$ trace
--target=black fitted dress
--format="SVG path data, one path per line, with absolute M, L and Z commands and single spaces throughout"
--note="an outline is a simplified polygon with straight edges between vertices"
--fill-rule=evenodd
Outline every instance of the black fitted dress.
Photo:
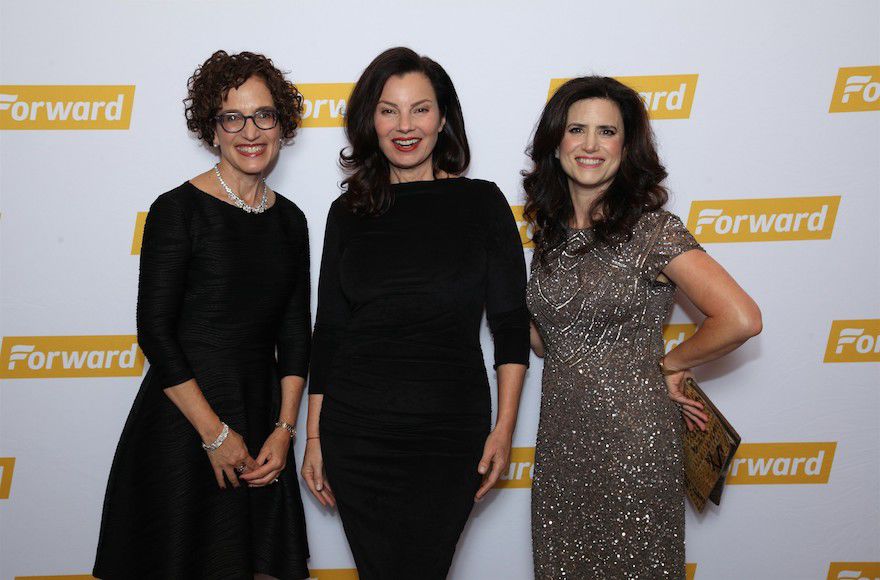
M 491 182 L 458 178 L 392 185 L 395 204 L 380 217 L 356 217 L 337 199 L 329 211 L 321 268 L 310 393 L 324 395 L 320 424 L 321 444 L 328 480 L 337 497 L 339 511 L 361 580 L 417 578 L 423 580 L 445 578 L 481 480 L 477 468 L 490 427 L 490 390 L 478 333 L 484 309 L 494 338 L 495 364 L 528 362 L 528 315 L 525 306 L 525 268 L 522 246 L 510 208 L 501 191 Z
M 309 345 L 309 251 L 305 216 L 293 203 L 278 194 L 275 204 L 261 214 L 249 214 L 186 183 L 158 197 L 148 213 L 142 247 L 137 316 L 138 340 L 151 365 L 134 402 L 115 455 L 106 494 L 94 575 L 105 580 L 128 579 L 248 579 L 260 571 L 284 580 L 308 578 L 305 522 L 292 451 L 278 483 L 261 488 L 220 489 L 198 433 L 162 391 L 194 377 L 217 416 L 243 437 L 252 456 L 256 457 L 279 415 L 281 376 L 307 374 Z

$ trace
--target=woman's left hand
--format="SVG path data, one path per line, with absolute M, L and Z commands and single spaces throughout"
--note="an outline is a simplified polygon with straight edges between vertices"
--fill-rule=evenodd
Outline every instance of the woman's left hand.
M 238 478 L 243 480 L 251 487 L 262 487 L 274 483 L 286 465 L 287 457 L 291 444 L 291 437 L 285 429 L 275 428 L 263 445 L 256 461 L 258 468 L 252 471 L 247 471 Z
M 478 472 L 484 477 L 483 482 L 476 494 L 475 500 L 480 501 L 496 483 L 500 476 L 509 466 L 512 443 L 512 433 L 496 430 L 491 432 L 486 441 L 483 455 L 478 467 Z
M 703 411 L 703 405 L 697 401 L 687 398 L 684 394 L 684 386 L 686 379 L 693 376 L 691 372 L 686 369 L 664 376 L 666 383 L 669 397 L 679 408 L 681 412 L 688 430 L 692 431 L 696 428 L 705 431 L 708 417 Z

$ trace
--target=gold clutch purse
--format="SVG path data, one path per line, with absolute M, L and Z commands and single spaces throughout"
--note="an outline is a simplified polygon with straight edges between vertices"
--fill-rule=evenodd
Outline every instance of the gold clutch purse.
M 708 415 L 707 430 L 685 431 L 683 435 L 685 469 L 687 494 L 693 506 L 698 512 L 702 512 L 708 499 L 719 506 L 727 471 L 741 440 L 739 435 L 692 378 L 687 378 L 684 387 L 684 395 L 703 404 L 703 411 Z

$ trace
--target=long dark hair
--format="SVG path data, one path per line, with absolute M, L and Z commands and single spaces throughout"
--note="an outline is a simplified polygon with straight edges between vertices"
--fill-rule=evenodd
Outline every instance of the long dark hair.
M 432 154 L 433 171 L 456 175 L 462 173 L 469 165 L 470 155 L 460 103 L 454 86 L 448 74 L 438 63 L 405 47 L 397 47 L 386 50 L 374 59 L 359 77 L 347 104 L 345 130 L 350 146 L 340 151 L 340 163 L 349 175 L 342 183 L 343 201 L 349 210 L 357 214 L 375 216 L 380 215 L 391 207 L 393 200 L 390 184 L 390 171 L 388 161 L 380 149 L 373 120 L 374 112 L 387 80 L 391 77 L 419 71 L 428 78 L 435 92 L 441 116 L 447 119 Z
M 558 89 L 545 106 L 532 142 L 527 152 L 534 164 L 532 171 L 523 171 L 523 184 L 527 199 L 524 211 L 525 218 L 532 226 L 534 243 L 537 256 L 545 267 L 547 253 L 564 243 L 567 225 L 574 215 L 567 179 L 556 153 L 564 135 L 569 108 L 580 100 L 594 98 L 608 99 L 614 102 L 620 110 L 624 126 L 624 147 L 619 169 L 609 187 L 594 202 L 589 210 L 597 243 L 610 244 L 630 237 L 634 225 L 643 214 L 661 208 L 668 198 L 667 189 L 660 184 L 668 175 L 657 154 L 653 133 L 644 104 L 634 90 L 609 77 L 589 76 L 569 80 Z

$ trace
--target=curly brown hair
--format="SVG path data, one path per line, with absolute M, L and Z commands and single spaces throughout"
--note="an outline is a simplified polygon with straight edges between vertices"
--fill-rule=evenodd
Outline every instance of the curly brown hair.
M 271 94 L 274 105 L 278 112 L 282 138 L 288 140 L 293 139 L 302 117 L 302 107 L 303 97 L 294 84 L 286 80 L 283 73 L 275 67 L 270 59 L 261 54 L 246 52 L 231 55 L 222 50 L 218 50 L 196 69 L 187 82 L 188 96 L 184 101 L 187 127 L 209 146 L 213 146 L 216 123 L 215 117 L 219 112 L 223 101 L 231 89 L 240 87 L 252 76 L 259 76 L 265 83 Z
M 522 172 L 526 201 L 523 214 L 534 230 L 535 255 L 543 266 L 547 267 L 547 254 L 565 242 L 566 228 L 574 214 L 566 176 L 555 154 L 564 134 L 569 108 L 580 100 L 597 98 L 612 100 L 620 110 L 624 126 L 624 150 L 619 169 L 608 189 L 594 201 L 589 211 L 594 220 L 593 229 L 598 243 L 611 244 L 631 236 L 632 228 L 642 214 L 657 210 L 667 202 L 668 192 L 662 183 L 668 175 L 657 154 L 652 128 L 644 104 L 636 91 L 609 77 L 589 76 L 569 80 L 558 89 L 546 104 L 531 144 L 527 151 L 533 163 L 532 169 Z

